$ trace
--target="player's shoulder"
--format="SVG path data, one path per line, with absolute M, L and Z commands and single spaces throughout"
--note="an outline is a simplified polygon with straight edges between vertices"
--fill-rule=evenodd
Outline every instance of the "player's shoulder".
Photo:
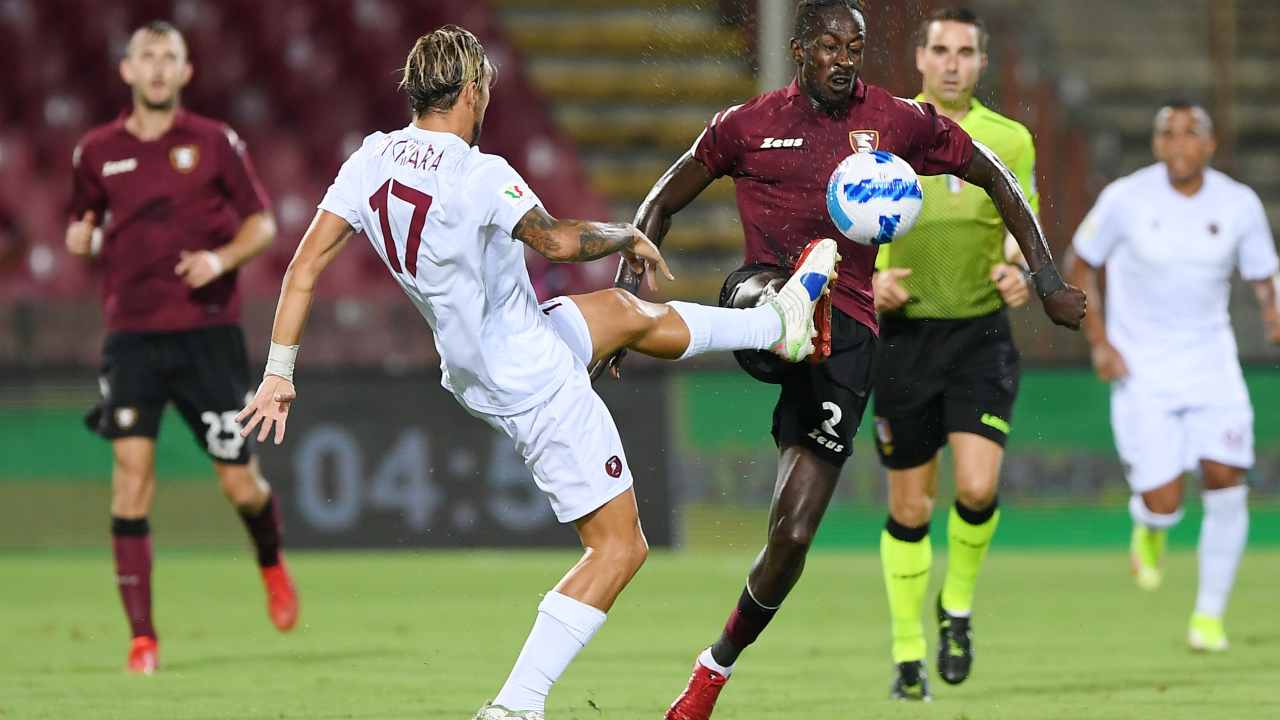
M 927 118 L 937 114 L 935 109 L 927 103 L 916 99 L 896 96 L 890 91 L 878 85 L 863 82 L 862 86 L 863 90 L 862 102 L 869 108 L 893 114 L 898 119 L 908 117 Z
M 1033 147 L 1033 137 L 1031 132 L 1024 124 L 979 103 L 979 114 L 978 119 L 985 132 L 1000 138 L 1009 144 L 1021 147 Z
M 715 113 L 709 121 L 707 126 L 717 130 L 740 127 L 751 127 L 773 116 L 787 101 L 787 88 L 780 88 L 753 97 L 741 103 L 730 105 Z
M 120 140 L 121 136 L 125 132 L 122 119 L 118 118 L 110 122 L 101 124 L 91 128 L 80 137 L 73 151 L 73 164 L 79 164 L 81 158 L 86 154 L 90 154 L 101 148 L 109 146 Z
M 182 127 L 187 131 L 196 135 L 225 140 L 234 146 L 241 144 L 242 142 L 238 134 L 231 126 L 224 121 L 183 109 L 181 117 Z
M 1149 194 L 1159 189 L 1161 183 L 1167 181 L 1163 164 L 1156 163 L 1138 169 L 1126 175 L 1116 178 L 1104 188 L 1100 198 L 1114 198 L 1119 199 L 1138 194 Z
M 1214 168 L 1207 168 L 1205 171 L 1207 183 L 1214 191 L 1227 201 L 1245 205 L 1261 204 L 1261 199 L 1253 188 L 1225 173 Z

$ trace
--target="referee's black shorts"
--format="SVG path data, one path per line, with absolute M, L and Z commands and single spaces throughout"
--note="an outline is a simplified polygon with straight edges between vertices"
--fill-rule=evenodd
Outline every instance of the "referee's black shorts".
M 1013 343 L 1007 313 L 1003 309 L 989 315 L 966 319 L 910 319 L 882 316 L 880 350 L 877 365 L 874 406 L 877 448 L 883 465 L 890 469 L 909 469 L 928 463 L 946 442 L 948 434 L 957 432 L 974 433 L 1004 446 L 1011 428 L 1012 411 L 1020 380 L 1019 354 Z

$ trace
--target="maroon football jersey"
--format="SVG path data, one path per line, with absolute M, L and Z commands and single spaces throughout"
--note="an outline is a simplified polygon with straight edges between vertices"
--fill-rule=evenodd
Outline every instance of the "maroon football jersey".
M 932 105 L 894 97 L 887 90 L 858 81 L 851 106 L 842 117 L 834 118 L 814 108 L 795 82 L 787 87 L 767 93 L 715 115 L 694 146 L 694 156 L 716 176 L 732 176 L 745 238 L 746 261 L 790 265 L 809 241 L 823 236 L 837 239 L 842 257 L 833 296 L 833 305 L 873 330 L 878 330 L 870 282 L 877 248 L 848 241 L 840 234 L 826 211 L 826 184 L 838 164 L 851 153 L 885 150 L 901 157 L 921 175 L 957 174 L 968 164 L 974 151 L 971 138 L 954 122 L 937 114 Z
M 109 330 L 148 331 L 176 331 L 237 322 L 240 310 L 234 270 L 198 290 L 190 289 L 174 271 L 182 251 L 213 250 L 231 241 L 246 216 L 267 209 L 269 200 L 255 173 L 242 141 L 226 124 L 179 109 L 172 128 L 158 139 L 144 142 L 125 129 L 125 115 L 86 134 L 73 153 L 73 193 L 70 208 L 71 217 L 78 220 L 86 210 L 93 210 L 105 234 L 99 259 L 103 271 L 102 288 L 105 322 Z

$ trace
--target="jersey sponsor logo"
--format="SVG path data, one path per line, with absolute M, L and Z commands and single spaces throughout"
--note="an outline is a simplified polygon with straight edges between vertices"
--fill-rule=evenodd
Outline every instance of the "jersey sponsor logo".
M 761 142 L 760 149 L 782 149 L 799 148 L 803 146 L 803 138 L 779 138 L 767 137 Z
M 120 407 L 115 410 L 114 415 L 115 422 L 118 428 L 122 430 L 127 430 L 133 427 L 137 421 L 138 417 L 138 412 L 136 408 L 130 407 Z
M 187 174 L 193 171 L 199 163 L 200 155 L 199 150 L 197 146 L 188 144 L 176 146 L 170 150 L 169 157 L 171 164 L 175 170 L 183 174 Z
M 812 440 L 820 447 L 824 448 L 834 453 L 842 453 L 845 449 L 844 443 L 840 441 L 840 434 L 836 429 L 843 418 L 843 412 L 839 405 L 833 402 L 825 401 L 821 407 L 821 412 L 829 417 L 821 423 L 820 427 L 811 431 L 808 436 Z
M 879 149 L 879 131 L 875 130 L 854 130 L 849 133 L 850 145 L 854 152 L 873 152 Z
M 102 167 L 101 175 L 104 178 L 114 175 L 127 173 L 136 170 L 138 166 L 138 162 L 136 158 L 129 158 L 121 160 L 105 162 Z
M 618 455 L 613 455 L 605 463 L 605 471 L 610 477 L 619 478 L 622 473 L 622 463 Z
M 511 183 L 503 187 L 502 193 L 509 203 L 516 204 L 526 196 L 527 190 L 517 183 Z

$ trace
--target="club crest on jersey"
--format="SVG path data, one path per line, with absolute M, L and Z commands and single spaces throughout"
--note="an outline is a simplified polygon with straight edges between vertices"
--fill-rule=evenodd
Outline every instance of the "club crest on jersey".
M 619 478 L 622 473 L 622 464 L 618 455 L 613 455 L 605 462 L 605 471 L 610 477 Z
M 856 130 L 849 133 L 849 138 L 851 146 L 854 152 L 865 153 L 873 152 L 879 149 L 879 132 L 876 130 Z
M 511 183 L 503 187 L 502 194 L 511 204 L 515 204 L 524 199 L 528 191 L 522 185 L 515 183 Z
M 803 146 L 803 138 L 779 138 L 767 137 L 761 142 L 760 149 L 772 149 L 795 148 L 799 148 Z
M 169 158 L 174 169 L 181 173 L 186 174 L 192 172 L 198 164 L 199 160 L 199 149 L 194 145 L 180 145 L 170 149 Z

